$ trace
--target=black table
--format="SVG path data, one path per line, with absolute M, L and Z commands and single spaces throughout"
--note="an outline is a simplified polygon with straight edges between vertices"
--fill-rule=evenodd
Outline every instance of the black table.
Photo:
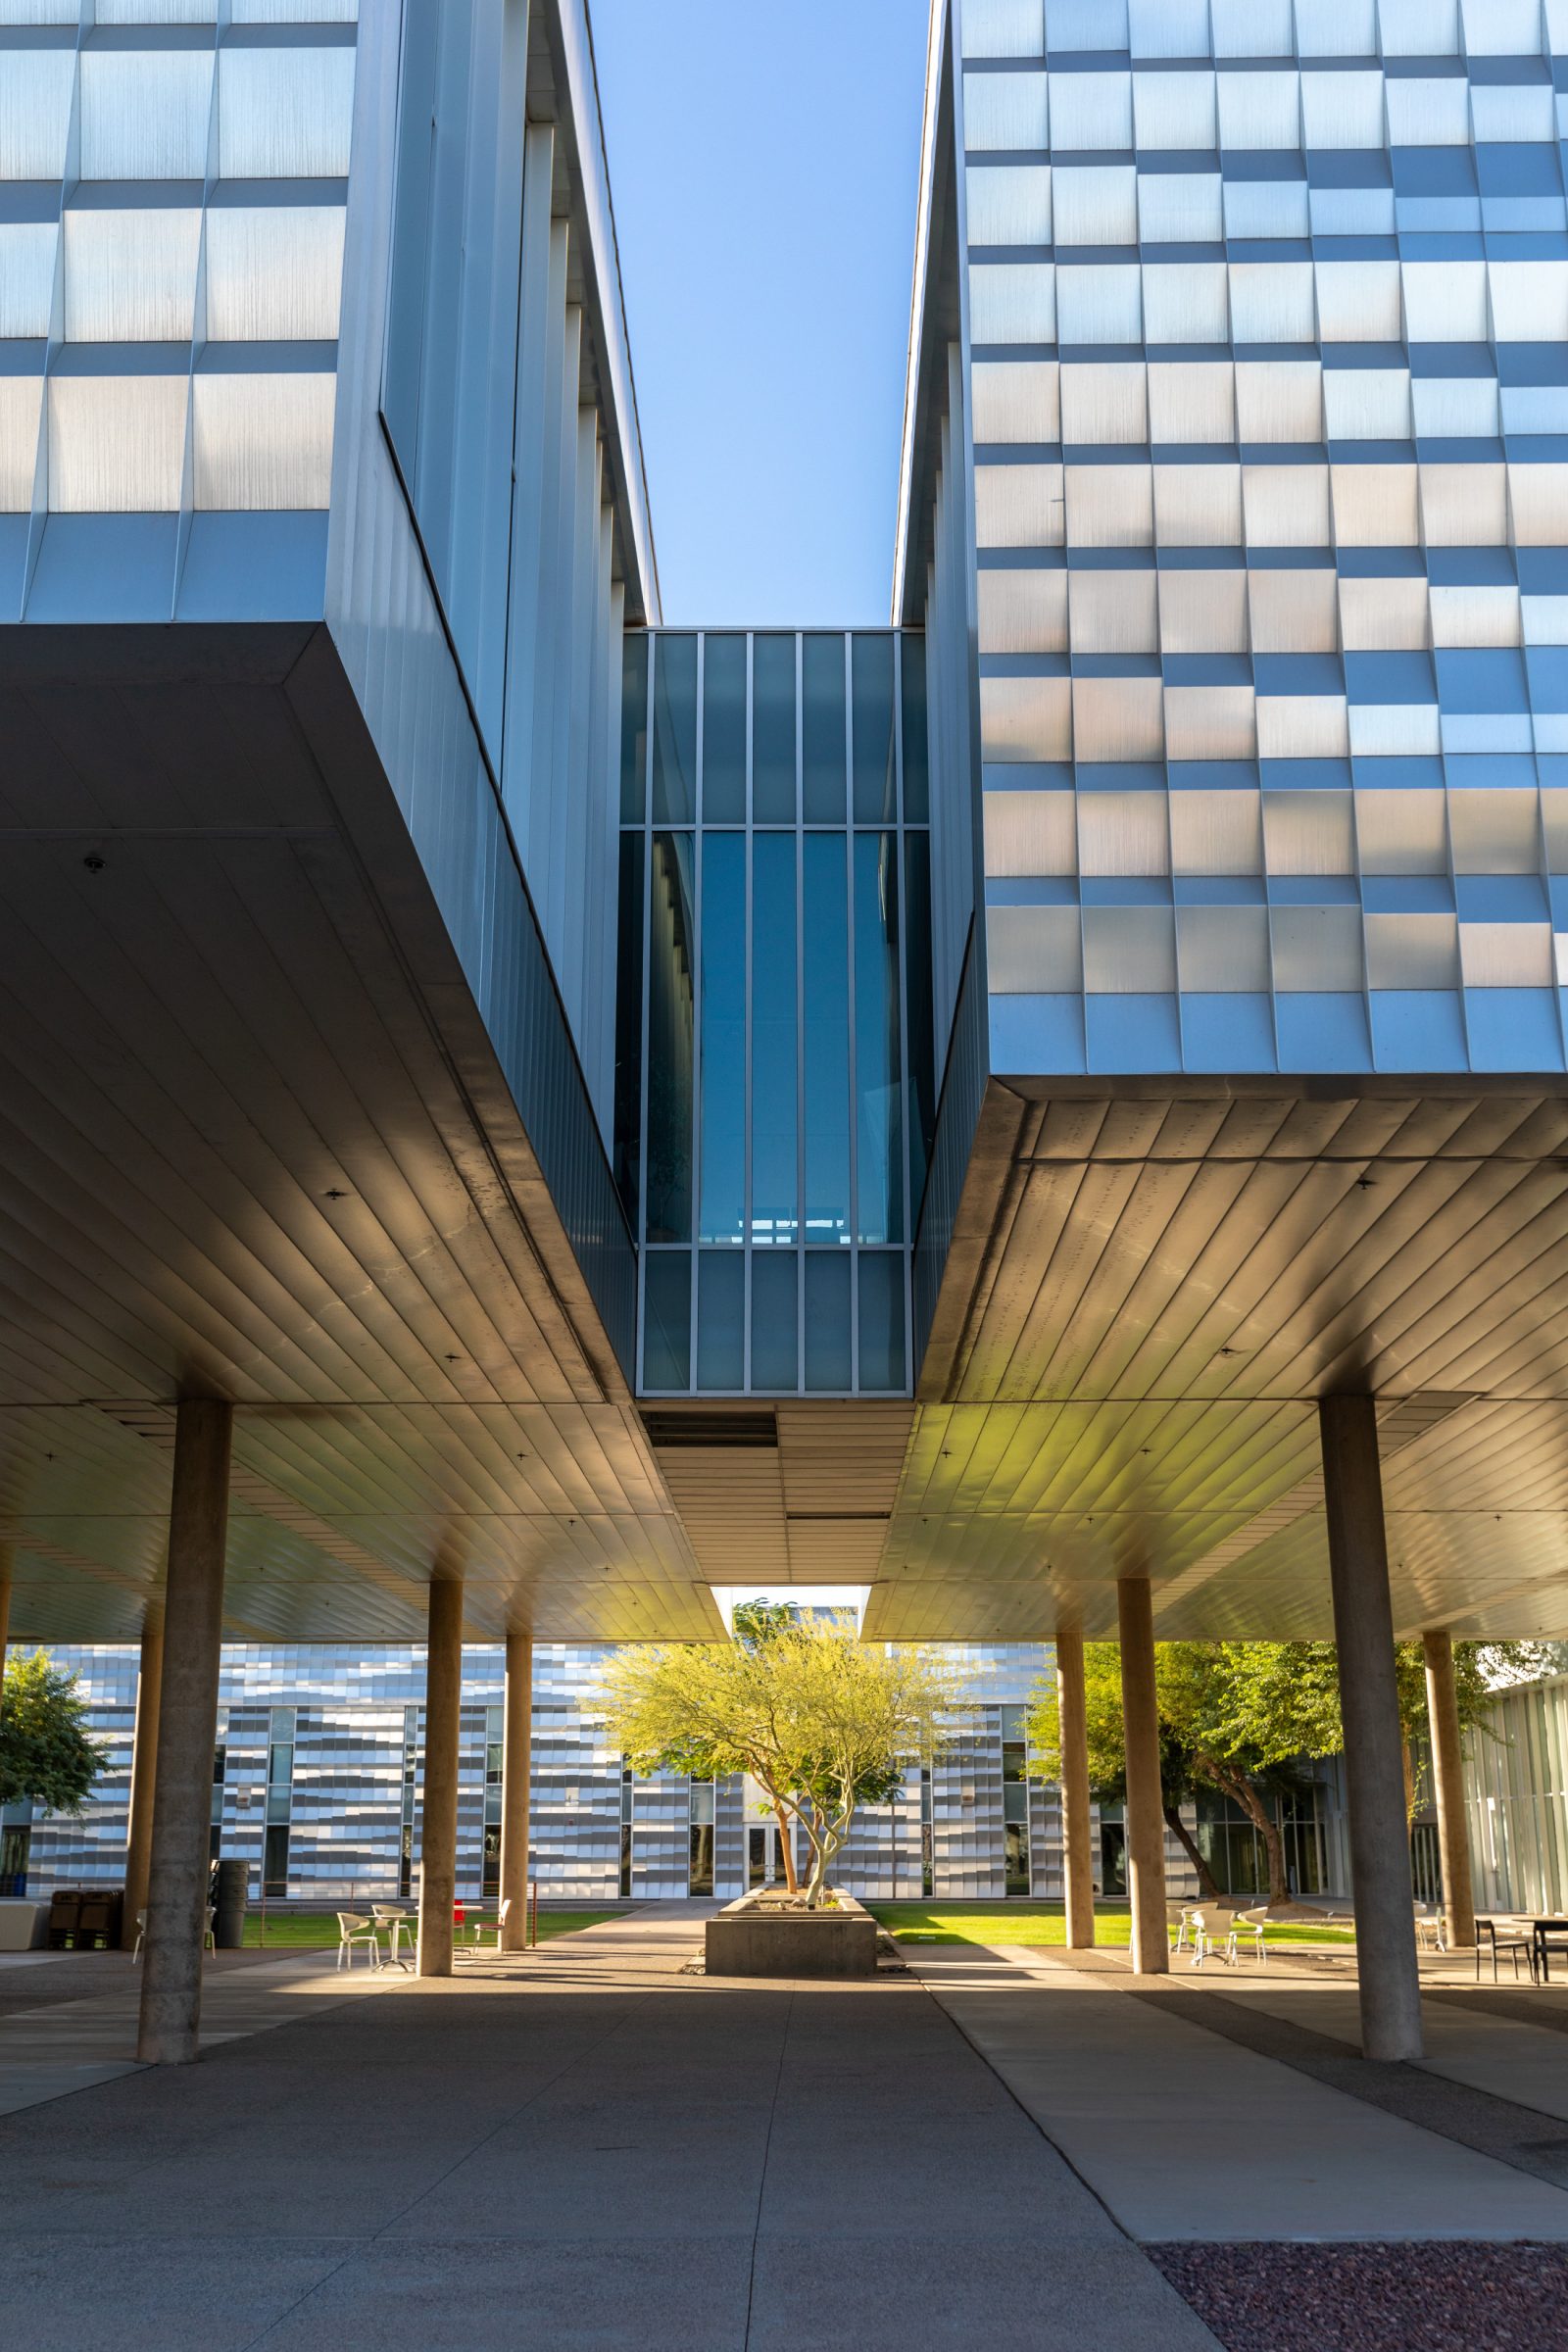
M 1534 1919 L 1533 1936 L 1537 1960 L 1540 1968 L 1542 1982 L 1549 1982 L 1548 1937 L 1555 1937 L 1564 1951 L 1568 1953 L 1568 1917 L 1554 1916 Z

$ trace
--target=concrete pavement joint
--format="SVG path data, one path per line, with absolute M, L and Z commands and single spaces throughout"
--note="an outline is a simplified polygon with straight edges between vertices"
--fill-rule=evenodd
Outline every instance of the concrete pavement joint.
M 766 2185 L 768 2161 L 795 2004 L 794 1988 L 789 1993 L 780 2041 L 760 2171 L 756 2214 L 748 2271 L 747 2297 L 743 2352 L 749 2352 L 755 2296 L 757 2258 Z

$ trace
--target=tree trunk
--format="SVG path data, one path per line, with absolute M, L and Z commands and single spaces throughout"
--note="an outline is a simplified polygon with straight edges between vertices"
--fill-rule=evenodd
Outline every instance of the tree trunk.
M 1417 1787 L 1413 1753 L 1411 1741 L 1406 1737 L 1401 1743 L 1401 1756 L 1403 1775 L 1406 1817 L 1407 1823 L 1413 1824 L 1417 1803 Z
M 779 1847 L 788 1891 L 793 1894 L 799 1892 L 799 1882 L 793 1847 L 793 1827 L 789 1813 L 783 1803 L 775 1797 L 774 1808 L 778 1828 Z
M 1264 1841 L 1268 1872 L 1268 1904 L 1289 1902 L 1291 1896 L 1282 1837 L 1276 1820 L 1262 1801 L 1252 1783 L 1244 1776 L 1237 1776 L 1233 1786 L 1233 1792 Z
M 1178 1806 L 1171 1804 L 1162 1808 L 1166 1824 L 1189 1857 L 1197 1876 L 1200 1894 L 1208 1901 L 1219 1902 L 1223 1897 L 1211 1871 L 1182 1820 Z

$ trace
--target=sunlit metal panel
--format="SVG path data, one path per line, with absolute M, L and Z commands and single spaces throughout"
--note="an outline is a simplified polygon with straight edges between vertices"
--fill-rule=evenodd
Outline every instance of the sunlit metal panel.
M 359 0 L 229 0 L 231 22 L 237 24 L 300 23 L 355 23 L 359 16 Z
M 1217 146 L 1217 119 L 1214 74 L 1199 72 L 1172 73 L 1138 72 L 1133 76 L 1134 125 L 1137 145 L 1142 149 L 1160 151 L 1200 150 L 1210 152 Z
M 333 341 L 338 334 L 346 212 L 337 206 L 220 207 L 210 210 L 207 221 L 206 283 L 206 327 L 208 339 L 220 341 Z
M 1509 502 L 1514 540 L 1518 546 L 1568 548 L 1568 466 L 1560 463 L 1509 465 Z
M 1121 267 L 1099 264 L 1092 267 L 1060 267 L 1057 271 L 1056 293 L 1059 341 L 1064 344 L 1138 344 L 1142 339 L 1141 272 L 1136 264 Z
M 94 48 L 83 51 L 80 60 L 80 152 L 83 180 L 204 180 L 207 174 L 215 58 L 211 49 L 164 49 L 142 50 Z
M 1200 593 L 1195 593 L 1192 573 L 1163 567 L 1158 575 L 1161 650 L 1170 655 L 1243 653 L 1248 647 L 1247 570 L 1239 567 L 1205 571 Z
M 1227 444 L 1237 437 L 1234 380 L 1235 371 L 1230 362 L 1165 362 L 1148 366 L 1150 436 L 1153 443 Z
M 1266 760 L 1313 759 L 1342 759 L 1349 750 L 1348 702 L 1345 696 L 1271 696 L 1259 693 L 1255 706 L 1259 758 Z
M 982 654 L 1058 653 L 1067 650 L 1067 574 L 1060 570 L 987 570 L 978 573 L 977 586 L 979 648 Z
M 1325 546 L 1330 543 L 1329 507 L 1329 467 L 1321 466 L 1279 466 L 1249 464 L 1243 466 L 1243 499 L 1248 541 L 1254 546 Z
M 1203 686 L 1178 687 L 1167 685 L 1164 694 L 1165 756 L 1172 760 L 1249 760 L 1256 756 L 1254 695 L 1250 686 Z
M 1496 988 L 1550 987 L 1554 982 L 1551 925 L 1547 922 L 1458 922 L 1459 957 L 1466 987 Z
M 1252 648 L 1266 654 L 1313 654 L 1334 652 L 1339 642 L 1336 604 L 1337 574 L 1325 569 L 1253 570 L 1245 575 L 1250 604 Z
M 1451 989 L 1460 985 L 1458 924 L 1451 913 L 1369 912 L 1364 920 L 1368 987 L 1374 989 Z
M 1297 72 L 1277 70 L 1266 72 L 1234 71 L 1217 76 L 1219 141 L 1222 149 L 1296 149 L 1299 134 L 1299 75 Z
M 26 514 L 32 506 L 37 462 L 44 377 L 39 375 L 0 376 L 0 513 Z
M 1044 73 L 966 74 L 963 82 L 963 122 L 965 147 L 969 151 L 1045 151 L 1050 145 L 1048 75 Z
M 1065 444 L 1144 444 L 1149 438 L 1145 365 L 1140 361 L 1063 365 L 1060 373 L 1060 435 Z
M 1511 585 L 1433 586 L 1429 592 L 1433 645 L 1446 647 L 1510 647 L 1523 643 L 1519 590 Z
M 1236 466 L 1155 465 L 1152 477 L 1157 543 L 1165 547 L 1239 546 L 1243 537 L 1240 466 Z
M 1049 344 L 1055 340 L 1055 270 L 1050 263 L 971 264 L 969 276 L 971 332 L 975 344 Z
M 1494 788 L 1482 790 L 1452 789 L 1448 793 L 1448 814 L 1454 870 L 1458 873 L 1476 875 L 1537 873 L 1540 865 L 1540 812 L 1535 789 Z
M 1056 877 L 1073 875 L 1078 868 L 1074 795 L 1069 791 L 988 791 L 982 796 L 986 875 L 996 877 Z
M 1326 432 L 1331 439 L 1408 440 L 1412 432 L 1411 383 L 1408 368 L 1333 368 L 1324 370 L 1322 382 Z M 1395 308 L 1397 318 L 1397 292 L 1396 288 Z
M 974 363 L 971 375 L 973 433 L 976 444 L 1046 443 L 1060 439 L 1058 365 L 1054 361 L 999 361 Z
M 1152 568 L 1140 571 L 1080 569 L 1062 576 L 1069 584 L 1070 641 L 1073 652 L 1084 654 L 1150 654 L 1159 649 L 1155 571 Z
M 1233 334 L 1238 343 L 1294 344 L 1314 342 L 1316 334 L 1313 267 L 1306 262 L 1231 262 L 1230 267 L 1230 298 Z
M 1538 259 L 1517 261 L 1491 261 L 1487 266 L 1493 317 L 1493 331 L 1497 341 L 1560 341 L 1568 339 L 1568 261 Z
M 1044 52 L 1045 24 L 1043 0 L 968 0 L 962 12 L 962 40 L 964 57 L 984 59 L 1038 56 Z
M 1348 651 L 1425 650 L 1429 637 L 1428 590 L 1425 578 L 1377 577 L 1373 578 L 1341 578 L 1337 581 L 1343 645 Z M 1323 575 L 1333 588 L 1336 575 Z
M 1459 46 L 1459 21 L 1457 0 L 1377 0 L 1382 51 L 1386 57 L 1429 57 L 1458 55 Z
M 1044 548 L 1061 544 L 1063 536 L 1062 467 L 1058 465 L 976 466 L 974 475 L 977 540 L 980 548 Z
M 1335 465 L 1331 468 L 1335 536 L 1341 547 L 1370 546 L 1374 547 L 1416 546 L 1420 537 L 1418 474 L 1415 465 Z
M 1127 72 L 1088 71 L 1052 75 L 1052 144 L 1056 151 L 1129 150 L 1133 145 L 1131 74 Z
M 1355 796 L 1356 835 L 1362 872 L 1375 875 L 1399 876 L 1443 875 L 1447 872 L 1448 857 L 1446 796 L 1441 789 L 1358 789 Z
M 1270 984 L 1268 914 L 1263 906 L 1181 906 L 1175 910 L 1181 988 L 1198 993 L 1265 992 Z
M 1269 874 L 1284 876 L 1336 876 L 1353 873 L 1355 865 L 1351 797 L 1348 790 L 1288 790 L 1265 791 L 1262 800 L 1266 861 Z
M 0 223 L 0 339 L 20 338 L 42 339 L 50 334 L 58 230 L 55 221 Z
M 1141 171 L 1138 175 L 1139 234 L 1143 243 L 1216 242 L 1224 233 L 1222 177 L 1216 172 L 1158 173 Z
M 1053 199 L 1056 243 L 1061 246 L 1136 245 L 1139 236 L 1136 171 L 1131 165 L 1058 167 L 1054 173 Z
M 1151 467 L 1146 465 L 1126 464 L 1107 466 L 1068 466 L 1064 469 L 1068 544 L 1083 548 L 1128 548 L 1152 545 L 1153 540 Z
M 971 247 L 1044 246 L 1052 241 L 1052 168 L 1042 165 L 971 165 L 966 172 L 967 233 Z
M 342 177 L 348 172 L 356 53 L 352 47 L 258 48 L 225 46 L 220 54 L 219 81 L 219 169 L 222 176 L 239 178 Z
M 1086 876 L 1149 878 L 1167 875 L 1170 869 L 1167 797 L 1159 792 L 1094 791 L 1077 795 L 1080 871 Z
M 1174 918 L 1170 907 L 1141 906 L 1086 906 L 1083 910 L 1084 975 L 1088 991 L 1111 995 L 1172 993 L 1177 986 Z
M 1180 265 L 1144 265 L 1143 272 L 1145 334 L 1149 344 L 1224 344 L 1229 332 L 1227 267 L 1221 262 L 1190 262 Z
M 1065 760 L 1072 756 L 1072 727 L 1069 680 L 1056 678 L 982 678 L 980 685 L 982 758 L 998 761 Z
M 1291 0 L 1209 0 L 1215 58 L 1237 59 L 1291 58 L 1296 50 Z
M 991 906 L 986 917 L 989 987 L 994 994 L 1064 994 L 1080 992 L 1085 982 L 1079 911 L 1076 906 Z
M 329 373 L 250 374 L 199 372 L 192 381 L 196 509 L 201 510 L 305 510 L 325 508 L 329 498 L 336 377 Z
M 1319 443 L 1324 438 L 1323 368 L 1315 357 L 1311 359 L 1237 363 L 1235 377 L 1238 438 L 1244 443 Z
M 1384 144 L 1384 75 L 1377 71 L 1302 72 L 1300 78 L 1302 141 L 1307 149 L 1378 149 Z M 1342 5 L 1334 13 L 1343 24 L 1354 15 L 1353 8 Z M 1375 49 L 1374 41 L 1348 53 L 1364 56 Z M 1303 56 L 1328 52 L 1307 49 L 1303 43 Z
M 1181 789 L 1171 792 L 1169 806 L 1172 872 L 1178 875 L 1210 875 L 1230 877 L 1262 874 L 1263 864 L 1260 794 L 1254 790 Z
M 68 208 L 64 216 L 65 328 L 68 341 L 189 342 L 194 325 L 202 216 L 195 208 L 144 210 Z
M 61 178 L 65 170 L 74 80 L 75 57 L 72 50 L 8 48 L 0 53 L 0 180 L 49 181 Z
M 99 513 L 172 512 L 179 508 L 185 450 L 188 378 L 183 371 L 177 375 L 103 376 L 52 376 L 48 389 L 48 505 L 55 512 Z

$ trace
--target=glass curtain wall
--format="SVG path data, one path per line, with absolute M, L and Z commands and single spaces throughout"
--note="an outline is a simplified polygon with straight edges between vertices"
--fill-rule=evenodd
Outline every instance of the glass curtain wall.
M 644 1250 L 640 1388 L 652 1394 L 897 1394 L 908 1387 L 908 1255 L 934 1123 L 923 644 L 899 632 L 662 632 L 627 638 L 624 664 L 615 1167 Z

